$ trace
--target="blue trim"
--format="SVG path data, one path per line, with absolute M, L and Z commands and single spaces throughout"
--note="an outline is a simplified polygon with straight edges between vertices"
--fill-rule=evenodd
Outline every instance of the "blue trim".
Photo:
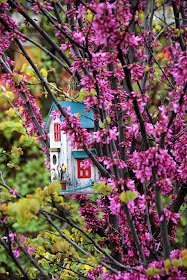
M 45 130 L 46 125 L 50 116 L 52 111 L 54 110 L 53 107 L 55 107 L 55 103 L 53 102 L 50 108 L 49 112 L 47 116 L 47 118 L 45 122 L 44 128 L 43 129 Z
M 81 123 L 83 128 L 94 128 L 94 119 L 93 112 L 91 109 L 89 112 L 85 112 L 85 104 L 77 102 L 69 101 L 59 101 L 60 105 L 63 107 L 68 108 L 70 105 L 70 113 L 74 114 L 75 113 L 80 113 L 81 117 Z M 45 130 L 46 126 L 46 125 L 49 120 L 51 113 L 54 109 L 57 109 L 58 111 L 58 108 L 54 102 L 53 102 L 49 111 L 44 127 Z M 62 121 L 64 119 L 63 115 L 60 120 Z
M 89 158 L 89 157 L 86 153 L 85 151 L 72 151 L 72 154 L 75 159 L 82 159 Z M 91 152 L 94 154 L 92 155 L 96 155 L 96 154 L 95 150 L 91 150 Z
M 75 98 L 74 96 L 75 99 L 79 96 L 80 92 L 79 92 Z
M 84 189 L 89 187 L 93 187 L 93 184 L 89 185 L 87 185 L 82 187 L 69 190 L 61 190 L 61 192 L 68 192 L 77 190 Z

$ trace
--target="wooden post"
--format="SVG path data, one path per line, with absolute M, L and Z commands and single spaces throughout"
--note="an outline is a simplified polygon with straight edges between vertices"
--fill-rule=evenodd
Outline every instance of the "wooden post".
M 66 190 L 66 180 L 62 180 L 60 181 L 62 188 L 62 190 Z

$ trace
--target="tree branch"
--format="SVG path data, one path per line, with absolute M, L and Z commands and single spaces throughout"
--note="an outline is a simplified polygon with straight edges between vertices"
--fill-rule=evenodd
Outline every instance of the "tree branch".
M 128 273 L 131 269 L 135 269 L 134 268 L 122 265 L 122 264 L 117 261 L 112 257 L 96 243 L 94 239 L 88 234 L 80 227 L 75 224 L 70 218 L 65 217 L 63 218 L 56 214 L 49 212 L 45 210 L 41 209 L 40 211 L 41 213 L 43 212 L 53 216 L 67 223 L 81 232 L 92 242 L 94 246 L 98 251 L 104 255 L 113 263 L 117 266 L 124 270 L 128 271 Z
M 48 276 L 38 264 L 36 260 L 30 256 L 28 252 L 26 250 L 18 240 L 15 236 L 14 238 L 15 240 L 21 250 L 33 265 L 41 274 L 42 275 L 44 276 L 46 280 L 50 280 L 50 278 Z
M 27 272 L 24 270 L 22 266 L 18 260 L 14 255 L 14 254 L 11 249 L 11 245 L 9 249 L 8 247 L 4 241 L 4 240 L 1 239 L 1 236 L 0 238 L 0 243 L 4 248 L 6 251 L 8 255 L 10 255 L 11 258 L 17 267 L 25 278 L 25 279 L 30 280 L 32 280 L 29 276 Z
M 70 68 L 72 63 L 69 58 L 65 55 L 63 51 L 61 51 L 59 47 L 50 37 L 33 19 L 29 17 L 27 13 L 23 10 L 19 10 L 19 8 L 17 4 L 12 0 L 8 0 L 8 2 L 13 9 L 18 9 L 19 13 L 33 26 L 35 30 L 39 32 L 46 41 L 57 51 L 62 58 L 67 64 Z M 77 70 L 76 73 L 75 73 L 78 80 L 82 79 L 81 78 L 81 76 L 79 72 Z
M 64 68 L 69 74 L 73 75 L 72 71 L 64 64 L 63 64 L 61 60 L 59 59 L 48 50 L 46 50 L 43 46 L 36 42 L 32 40 L 32 39 L 25 35 L 24 38 L 26 40 L 32 43 L 39 48 L 44 51 L 47 55 L 51 56 L 52 59 L 56 60 L 58 64 Z
M 172 203 L 170 207 L 170 211 L 173 213 L 178 213 L 179 210 L 181 206 L 184 202 L 184 200 L 187 194 L 187 185 L 182 185 L 178 192 L 177 196 L 173 203 Z M 173 223 L 171 219 L 170 218 L 168 225 L 168 232 L 171 233 L 172 229 L 172 227 Z
M 144 144 L 144 148 L 146 151 L 149 147 L 149 144 L 146 131 L 145 128 L 144 120 L 139 108 L 138 104 L 136 99 L 134 97 L 133 102 L 135 112 L 140 124 L 140 129 L 142 137 L 142 139 Z M 131 92 L 133 92 L 133 89 L 130 81 L 130 77 L 129 68 L 128 70 L 124 61 L 122 50 L 121 51 L 119 44 L 118 46 L 118 57 L 122 65 L 125 75 L 126 84 L 128 89 L 128 91 L 131 95 Z
M 158 180 L 156 172 L 157 167 L 156 169 L 155 165 L 152 169 L 152 178 L 154 187 L 155 195 L 155 200 L 158 214 L 160 222 L 161 233 L 162 241 L 164 256 L 164 260 L 169 259 L 170 257 L 170 245 L 168 235 L 167 223 L 166 220 L 163 210 L 161 196 L 160 187 L 157 183 Z
M 43 214 L 51 225 L 58 231 L 61 236 L 62 237 L 70 244 L 78 251 L 79 251 L 83 254 L 86 255 L 90 255 L 90 253 L 81 248 L 81 247 L 67 237 L 59 228 L 51 219 L 47 214 L 46 216 L 43 212 Z M 118 271 L 109 266 L 105 263 L 103 261 L 99 261 L 100 265 L 101 264 L 108 269 L 116 274 L 118 273 Z
M 179 31 L 181 30 L 179 13 L 177 6 L 177 2 L 176 1 L 172 1 L 172 5 L 175 19 L 176 27 Z M 183 52 L 184 51 L 186 50 L 186 46 L 181 32 L 180 31 L 179 40 L 180 46 Z
M 21 97 L 25 100 L 25 107 L 26 107 L 31 118 L 37 130 L 39 135 L 45 135 L 45 134 L 38 121 L 35 115 L 31 105 L 29 101 L 28 100 L 26 93 L 23 91 L 22 90 L 21 86 L 20 88 L 20 92 L 19 92 Z M 0 63 L 4 69 L 7 74 L 11 74 L 12 73 L 11 71 L 6 65 L 2 58 L 0 56 Z M 42 137 L 40 140 L 40 141 L 42 145 L 42 148 L 48 147 L 49 149 L 49 139 L 48 141 L 47 137 L 45 141 Z M 49 154 L 46 155 L 49 157 Z
M 174 118 L 176 117 L 176 114 L 173 110 L 167 126 L 167 131 L 166 131 L 161 134 L 161 138 L 160 142 L 159 147 L 163 149 L 166 135 L 170 127 L 173 123 Z M 184 87 L 183 92 L 180 97 L 179 102 L 179 106 L 181 106 L 183 102 L 183 98 L 186 92 L 187 88 L 187 81 Z

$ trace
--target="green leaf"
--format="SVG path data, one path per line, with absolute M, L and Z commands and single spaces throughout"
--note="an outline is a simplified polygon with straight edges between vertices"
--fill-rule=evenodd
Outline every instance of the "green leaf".
M 19 83 L 22 81 L 23 77 L 23 76 L 18 74 L 14 74 L 13 79 L 14 82 L 18 84 Z
M 27 64 L 25 62 L 22 66 L 21 72 L 25 72 L 27 67 Z
M 94 183 L 94 187 L 93 188 L 95 192 L 99 192 L 99 190 L 102 194 L 107 195 L 111 193 L 112 192 L 112 188 L 107 184 L 106 186 L 104 182 L 100 182 L 97 184 L 98 183 Z
M 87 18 L 89 22 L 91 22 L 93 18 L 93 16 L 92 12 L 88 9 L 87 12 Z
M 24 133 L 23 134 L 25 133 L 25 129 L 22 123 L 20 122 L 16 122 L 15 125 L 14 130 L 20 133 Z
M 61 192 L 61 187 L 62 189 L 60 182 L 58 181 L 53 181 L 53 183 L 55 190 L 58 194 Z
M 36 268 L 32 267 L 28 267 L 28 271 L 29 275 L 32 279 L 36 279 L 37 272 L 38 272 Z
M 150 68 L 149 65 L 146 65 L 145 69 L 144 67 L 144 72 L 148 72 Z
M 112 188 L 107 184 L 108 185 L 101 186 L 100 190 L 102 194 L 107 195 L 108 195 L 112 192 Z
M 8 116 L 13 117 L 17 115 L 16 112 L 17 111 L 13 108 L 9 108 L 9 109 L 4 112 L 8 115 Z
M 107 122 L 110 123 L 111 122 L 111 118 L 110 117 L 106 117 Z
M 41 70 L 41 72 L 42 76 L 46 78 L 48 73 L 47 72 L 43 67 Z
M 24 144 L 25 146 L 29 146 L 33 143 L 33 139 L 28 137 L 29 136 L 23 135 L 20 137 L 20 142 Z
M 169 271 L 170 266 L 171 268 L 171 261 L 168 259 L 167 259 L 164 264 L 164 266 L 167 274 Z
M 0 196 L 1 200 L 3 200 L 7 201 L 10 197 L 10 193 L 7 191 L 1 191 Z
M 134 200 L 138 197 L 138 195 L 136 191 L 133 192 L 129 190 L 127 191 L 126 192 L 128 199 L 129 200 L 133 201 Z
M 123 202 L 127 202 L 128 201 L 127 196 L 125 192 L 122 192 L 120 195 L 120 200 Z
M 6 81 L 6 88 L 9 89 L 10 89 L 10 87 Z
M 0 86 L 0 93 L 6 92 L 4 91 L 6 90 L 4 86 Z
M 14 99 L 14 95 L 13 92 L 9 91 L 6 91 L 4 94 L 5 98 L 9 101 L 12 101 Z
M 101 187 L 105 185 L 104 182 L 100 182 L 98 183 L 94 183 L 94 188 L 93 186 L 94 192 L 96 192 L 100 191 Z
M 127 192 L 123 192 L 120 194 L 120 198 L 122 202 L 126 202 L 130 200 L 132 201 L 136 199 L 138 196 L 137 192 L 135 192 L 137 191 L 133 192 L 129 190 L 125 191 Z
M 181 255 L 182 253 L 182 263 L 184 267 L 187 267 L 187 249 L 183 249 L 185 250 L 182 250 Z
M 87 94 L 86 90 L 85 92 L 83 88 L 82 88 L 79 93 L 79 97 L 80 101 L 83 101 L 85 97 L 86 93 Z
M 181 267 L 181 259 L 177 259 L 175 258 L 172 260 L 172 264 L 175 268 L 176 270 L 180 265 Z
M 16 146 L 13 146 L 11 151 L 11 155 L 15 157 L 17 157 L 21 154 L 22 156 L 23 154 L 22 148 L 19 147 L 18 149 Z
M 26 69 L 25 73 L 30 76 L 33 76 L 34 74 L 34 70 L 30 64 Z
M 35 198 L 30 198 L 32 199 L 28 198 L 29 200 L 30 210 L 35 214 L 37 214 L 40 208 L 40 201 L 39 200 Z
M 182 263 L 184 267 L 187 267 L 187 256 L 186 256 L 182 258 Z
M 37 219 L 36 213 L 37 214 L 40 208 L 40 203 L 38 199 L 34 198 L 22 198 L 24 199 L 20 199 L 18 202 L 14 203 L 9 203 L 7 209 L 7 213 L 17 219 L 18 224 L 22 227 L 26 226 L 33 218 Z
M 147 271 L 147 275 L 149 276 L 153 276 L 157 275 L 161 273 L 161 270 L 157 268 L 148 267 Z

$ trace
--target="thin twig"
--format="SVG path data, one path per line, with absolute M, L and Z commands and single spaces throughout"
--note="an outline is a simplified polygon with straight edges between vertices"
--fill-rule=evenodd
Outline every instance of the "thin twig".
M 101 253 L 104 254 L 108 259 L 117 266 L 122 267 L 120 268 L 127 270 L 125 271 L 129 271 L 133 268 L 125 266 L 118 262 L 113 258 L 97 244 L 94 239 L 81 228 L 74 223 L 70 218 L 63 218 L 58 215 L 42 209 L 41 212 L 44 212 L 57 218 L 63 221 L 68 223 L 73 227 L 77 229 L 85 235 L 92 243 L 98 250 L 100 254 Z
M 4 240 L 1 239 L 1 236 L 0 238 L 0 243 L 4 248 L 8 255 L 11 256 L 12 259 L 15 264 L 25 278 L 25 279 L 30 280 L 32 280 L 29 276 L 28 274 L 23 268 L 21 264 L 18 259 L 17 259 L 12 251 L 11 246 L 11 244 L 8 249 L 8 247 L 4 241 Z
M 38 264 L 36 260 L 32 257 L 31 256 L 27 251 L 18 240 L 15 236 L 14 238 L 15 240 L 21 250 L 33 265 L 41 274 L 42 275 L 44 276 L 46 280 L 50 280 L 50 279 L 46 273 L 44 271 Z

